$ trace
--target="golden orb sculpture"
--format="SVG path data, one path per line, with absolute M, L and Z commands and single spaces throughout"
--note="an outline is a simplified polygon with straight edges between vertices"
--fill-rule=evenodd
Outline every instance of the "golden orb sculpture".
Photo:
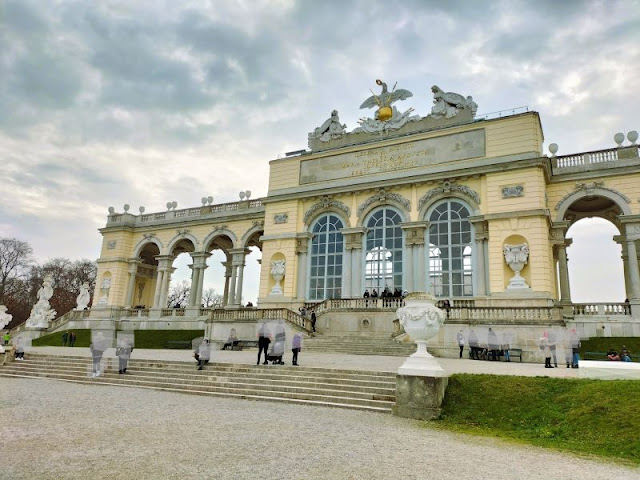
M 388 106 L 384 106 L 379 108 L 377 112 L 377 116 L 378 120 L 382 121 L 386 121 L 392 118 L 392 108 Z

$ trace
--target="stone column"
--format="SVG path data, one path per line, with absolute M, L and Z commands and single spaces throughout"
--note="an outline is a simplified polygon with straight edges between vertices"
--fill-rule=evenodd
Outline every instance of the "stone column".
M 476 279 L 476 296 L 484 296 L 488 295 L 487 286 L 487 269 L 488 261 L 486 253 L 486 247 L 488 239 L 488 222 L 482 217 L 472 217 L 470 220 L 474 227 L 474 231 L 475 235 L 474 239 L 475 245 L 475 267 L 474 272 Z
M 629 260 L 628 262 L 629 266 L 630 290 L 631 293 L 630 300 L 640 301 L 640 271 L 638 263 L 638 257 L 635 243 L 635 239 L 631 239 L 627 237 L 626 241 Z
M 154 308 L 166 308 L 167 299 L 171 273 L 175 270 L 171 267 L 174 257 L 169 255 L 155 256 L 158 261 L 158 278 L 156 286 L 156 291 L 154 297 Z
M 241 300 L 241 292 L 236 291 L 239 284 L 238 279 L 240 270 L 244 265 L 244 261 L 245 249 L 232 249 L 228 251 L 232 255 L 231 264 L 231 275 L 229 289 L 229 306 L 238 307 Z
M 223 298 L 223 306 L 226 306 L 229 302 L 229 293 L 230 281 L 232 270 L 231 261 L 221 262 L 225 269 L 225 282 Z
M 426 288 L 426 281 L 424 269 L 425 255 L 424 257 L 425 247 L 425 233 L 429 224 L 425 221 L 419 221 L 417 222 L 405 222 L 400 225 L 404 232 L 405 239 L 404 246 L 406 253 L 405 257 L 407 261 L 404 266 L 404 284 L 403 289 L 412 292 L 424 292 Z
M 346 284 L 342 287 L 348 286 L 348 290 L 345 289 L 342 291 L 349 292 L 344 294 L 345 297 L 360 297 L 364 291 L 362 284 L 363 280 L 362 269 L 362 264 L 363 238 L 366 228 L 362 227 L 356 227 L 354 228 L 344 228 L 340 230 L 343 235 L 345 250 L 345 255 L 343 259 L 343 272 L 348 269 L 351 273 L 348 275 L 343 275 L 343 280 Z
M 129 259 L 129 270 L 128 268 L 129 277 L 127 287 L 125 308 L 129 308 L 133 306 L 133 299 L 137 274 L 137 270 L 138 266 L 141 262 L 141 260 L 136 258 L 137 259 Z
M 295 252 L 297 256 L 297 273 L 296 292 L 297 300 L 301 302 L 306 301 L 307 292 L 306 287 L 308 284 L 307 263 L 308 265 L 308 246 L 312 237 L 312 233 L 306 232 L 306 233 L 297 234 Z
M 191 254 L 193 261 L 192 270 L 193 268 L 193 275 L 191 287 L 191 293 L 189 301 L 189 305 L 193 307 L 199 307 L 202 302 L 202 297 L 204 278 L 204 272 L 207 267 L 206 262 L 207 258 L 211 256 L 211 254 L 207 252 L 196 252 Z
M 558 253 L 559 272 L 560 288 L 560 302 L 564 304 L 572 304 L 570 290 L 568 270 L 568 256 L 567 258 L 566 248 L 572 244 L 572 239 L 565 239 L 564 243 L 557 245 Z
M 621 258 L 623 262 L 623 266 L 625 290 L 625 298 L 629 299 L 632 297 L 630 288 L 631 286 L 631 281 L 629 275 L 629 258 L 627 249 L 627 245 L 624 239 L 625 237 L 622 235 L 617 235 L 613 237 L 613 240 L 621 246 Z
M 235 253 L 237 264 L 238 273 L 238 277 L 235 297 L 237 305 L 240 305 L 242 301 L 243 279 L 243 274 L 245 263 L 246 256 L 250 253 L 250 249 L 240 249 L 242 250 Z

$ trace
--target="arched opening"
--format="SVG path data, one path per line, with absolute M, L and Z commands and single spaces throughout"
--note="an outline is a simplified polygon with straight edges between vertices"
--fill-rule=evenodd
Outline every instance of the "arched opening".
M 460 297 L 473 295 L 472 228 L 469 218 L 469 209 L 460 201 L 453 199 L 448 199 L 437 204 L 427 215 L 429 225 L 427 240 L 429 246 L 427 272 L 427 290 L 437 297 Z
M 623 302 L 627 297 L 625 290 L 625 280 L 621 245 L 615 242 L 613 237 L 620 234 L 618 228 L 611 222 L 602 218 L 584 218 L 572 224 L 565 237 L 573 239 L 572 244 L 567 248 L 569 279 L 572 301 L 577 303 L 594 302 Z
M 175 269 L 170 278 L 169 289 L 167 300 L 167 305 L 162 305 L 163 308 L 167 307 L 172 308 L 183 308 L 188 306 L 192 288 L 192 258 L 190 254 L 195 251 L 195 247 L 192 241 L 188 239 L 181 239 L 171 247 L 170 255 L 174 257 L 171 266 Z
M 321 300 L 329 298 L 342 298 L 342 283 L 344 248 L 344 240 L 341 230 L 345 225 L 336 214 L 326 213 L 317 218 L 311 227 L 312 237 L 310 243 L 310 258 L 308 296 L 309 300 Z
M 389 207 L 382 207 L 371 214 L 364 224 L 367 228 L 365 251 L 365 288 L 372 292 L 376 290 L 379 294 L 386 288 L 393 293 L 396 289 L 403 290 L 403 234 L 400 224 L 403 218 L 396 210 Z
M 246 246 L 250 252 L 245 258 L 245 263 L 241 296 L 240 303 L 245 306 L 249 304 L 256 306 L 259 292 L 259 282 L 261 271 L 262 249 L 262 243 L 259 238 L 265 233 L 261 230 L 255 232 L 247 239 Z
M 151 242 L 144 245 L 137 257 L 142 261 L 137 270 L 132 301 L 130 306 L 140 307 L 141 308 L 153 306 L 156 277 L 158 262 L 156 258 L 160 253 L 159 246 Z
M 230 287 L 230 280 L 232 269 L 232 256 L 230 252 L 233 248 L 233 241 L 228 235 L 222 234 L 213 238 L 206 247 L 205 251 L 211 253 L 206 262 L 207 267 L 204 272 L 204 276 L 201 305 L 203 305 L 207 308 L 216 308 L 226 305 L 230 299 L 229 291 Z

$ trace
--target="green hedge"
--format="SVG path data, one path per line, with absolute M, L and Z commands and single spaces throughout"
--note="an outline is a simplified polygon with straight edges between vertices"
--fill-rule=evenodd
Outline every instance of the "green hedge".
M 135 338 L 135 348 L 165 349 L 167 341 L 190 341 L 198 337 L 204 337 L 204 330 L 134 330 Z M 54 333 L 32 340 L 32 345 L 37 346 L 62 346 L 62 331 Z M 91 342 L 91 330 L 79 330 L 72 330 L 77 334 L 76 347 L 84 347 L 88 348 Z
M 546 447 L 628 460 L 640 465 L 640 409 L 637 402 L 640 397 L 640 381 L 627 380 L 609 381 L 582 379 L 565 379 L 542 377 L 528 377 L 458 374 L 450 377 L 444 401 L 442 418 L 435 423 L 449 430 L 489 436 L 496 436 Z

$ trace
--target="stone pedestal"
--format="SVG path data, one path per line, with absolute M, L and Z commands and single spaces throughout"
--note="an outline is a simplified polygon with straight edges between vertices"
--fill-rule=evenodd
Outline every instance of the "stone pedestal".
M 399 373 L 396 378 L 397 385 L 396 390 L 396 403 L 393 407 L 393 414 L 401 417 L 418 419 L 423 420 L 430 420 L 438 418 L 441 412 L 441 408 L 449 378 L 445 376 L 434 377 L 426 376 L 400 375 Z

